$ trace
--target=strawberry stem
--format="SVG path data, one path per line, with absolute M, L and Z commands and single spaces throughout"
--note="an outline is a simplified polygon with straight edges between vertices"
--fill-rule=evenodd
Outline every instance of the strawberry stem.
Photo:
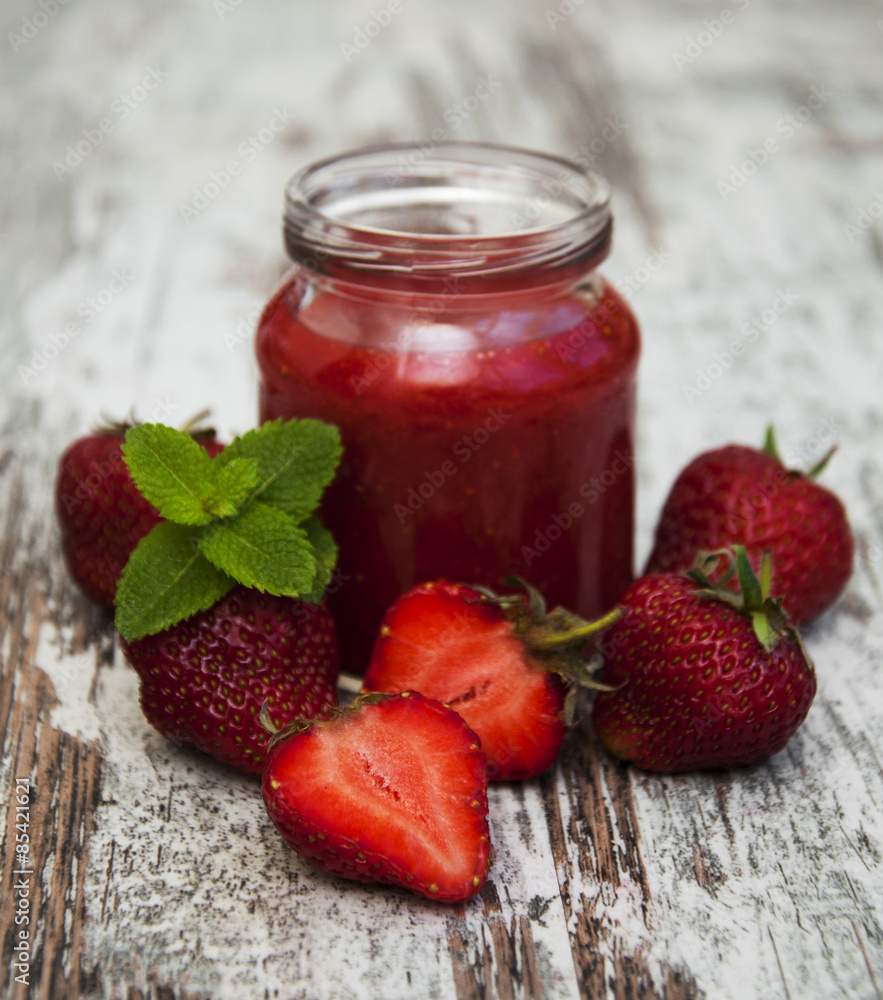
M 545 650 L 558 648 L 589 639 L 620 619 L 624 613 L 621 608 L 615 608 L 597 621 L 584 623 L 579 627 L 568 631 L 548 634 L 537 640 L 533 645 L 535 649 Z
M 263 727 L 270 735 L 274 735 L 278 732 L 278 728 L 272 720 L 269 713 L 268 701 L 265 699 L 262 705 L 259 715 L 259 719 Z
M 481 603 L 492 603 L 498 606 L 510 621 L 513 634 L 523 642 L 534 663 L 543 669 L 559 676 L 569 691 L 579 686 L 604 689 L 591 678 L 600 665 L 600 658 L 593 657 L 588 663 L 582 657 L 582 650 L 588 640 L 597 635 L 624 616 L 624 610 L 617 607 L 596 621 L 589 622 L 559 606 L 547 613 L 547 604 L 540 592 L 518 576 L 509 576 L 502 583 L 520 588 L 521 593 L 500 596 L 484 586 L 470 585 L 471 589 L 481 593 Z M 568 695 L 570 709 L 568 722 L 572 718 L 575 695 Z

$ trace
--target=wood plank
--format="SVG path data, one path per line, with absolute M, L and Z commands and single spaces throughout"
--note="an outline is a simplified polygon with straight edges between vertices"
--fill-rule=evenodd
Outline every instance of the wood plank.
M 0 275 L 0 368 L 8 390 L 0 402 L 0 717 L 5 721 L 0 776 L 3 800 L 0 994 L 12 997 L 220 1000 L 239 996 L 505 998 L 870 998 L 883 996 L 883 746 L 883 480 L 879 415 L 882 238 L 879 220 L 851 235 L 847 231 L 878 198 L 883 150 L 877 17 L 864 3 L 733 3 L 736 19 L 685 65 L 674 60 L 720 11 L 683 0 L 674 4 L 413 3 L 348 61 L 342 49 L 372 17 L 372 4 L 159 3 L 146 7 L 84 0 L 65 5 L 17 49 L 7 37 L 40 9 L 23 3 L 0 14 L 9 49 L 0 64 Z M 282 184 L 297 165 L 348 146 L 391 139 L 426 143 L 439 128 L 449 137 L 510 142 L 592 159 L 616 187 L 617 243 L 605 270 L 630 296 L 645 332 L 640 419 L 639 556 L 648 552 L 656 512 L 675 473 L 695 452 L 731 440 L 753 441 L 771 416 L 795 462 L 803 464 L 834 435 L 844 444 L 824 479 L 844 498 L 858 534 L 857 570 L 844 600 L 806 633 L 821 679 L 817 703 L 797 739 L 766 765 L 725 775 L 651 776 L 610 760 L 583 721 L 551 771 L 533 782 L 491 789 L 491 823 L 496 852 L 487 889 L 467 905 L 445 908 L 392 889 L 347 884 L 312 870 L 283 845 L 262 810 L 257 783 L 165 742 L 142 720 L 134 675 L 121 660 L 108 618 L 89 606 L 65 576 L 52 523 L 50 488 L 60 448 L 105 410 L 176 422 L 212 401 L 224 436 L 253 424 L 256 386 L 249 328 L 285 266 L 278 237 Z M 14 780 L 30 781 L 32 962 L 30 992 L 12 982 Z M 60 180 L 51 166 L 106 116 L 115 128 Z M 242 171 L 188 221 L 185 208 L 232 159 Z M 726 197 L 719 188 L 770 137 L 776 152 Z M 124 119 L 113 105 L 154 67 L 162 80 Z M 791 133 L 783 126 L 816 88 L 831 96 Z M 262 150 L 249 141 L 280 108 L 292 119 Z M 128 276 L 106 306 L 89 309 L 117 272 Z M 783 290 L 795 299 L 770 324 L 761 319 Z M 717 361 L 737 339 L 746 349 L 725 368 Z M 465 106 L 483 79 L 489 96 Z M 702 372 L 710 385 L 690 399 Z

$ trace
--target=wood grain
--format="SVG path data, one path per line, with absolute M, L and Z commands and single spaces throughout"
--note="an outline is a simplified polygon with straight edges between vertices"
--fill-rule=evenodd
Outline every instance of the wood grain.
M 34 664 L 38 635 L 46 616 L 47 574 L 39 559 L 17 564 L 7 545 L 11 539 L 20 539 L 28 527 L 24 514 L 27 501 L 21 473 L 21 456 L 12 453 L 4 471 L 4 537 L 7 543 L 0 594 L 5 635 L 0 694 L 3 717 L 8 720 L 4 733 L 3 758 L 4 788 L 10 788 L 14 779 L 26 779 L 30 787 L 27 820 L 20 829 L 31 838 L 30 874 L 12 875 L 15 862 L 15 813 L 11 799 L 4 831 L 2 874 L 5 904 L 0 912 L 0 939 L 10 955 L 20 928 L 25 927 L 40 948 L 30 974 L 33 994 L 63 998 L 79 997 L 85 911 L 85 872 L 88 861 L 88 843 L 100 797 L 101 756 L 94 742 L 84 742 L 52 726 L 48 718 L 58 699 L 52 681 Z M 11 995 L 28 995 L 29 991 L 15 983 L 9 964 L 0 967 L 0 989 Z M 73 656 L 82 655 L 91 645 L 82 620 L 69 652 Z M 29 905 L 23 912 L 10 901 L 15 882 L 27 884 Z M 28 918 L 26 925 L 14 919 L 20 911 Z
M 0 400 L 0 710 L 3 728 L 0 816 L 0 995 L 54 1000 L 229 1000 L 245 996 L 302 1000 L 596 998 L 608 1000 L 870 1000 L 883 997 L 883 673 L 883 350 L 883 232 L 876 207 L 883 170 L 880 11 L 862 2 L 734 1 L 732 19 L 717 31 L 722 6 L 687 0 L 614 4 L 408 0 L 357 55 L 343 52 L 383 3 L 179 0 L 78 0 L 50 10 L 23 0 L 3 8 L 0 71 L 0 366 L 6 390 Z M 655 516 L 675 472 L 698 451 L 732 440 L 758 443 L 770 418 L 794 463 L 806 465 L 833 436 L 843 445 L 825 479 L 844 499 L 855 527 L 859 555 L 847 595 L 805 635 L 819 672 L 819 696 L 805 726 L 787 749 L 763 766 L 720 775 L 651 776 L 613 761 L 598 745 L 584 716 L 549 773 L 526 784 L 493 786 L 490 798 L 494 861 L 485 891 L 466 905 L 445 908 L 394 889 L 347 884 L 311 869 L 283 845 L 262 810 L 257 783 L 166 742 L 142 720 L 134 675 L 121 660 L 109 619 L 75 591 L 60 562 L 50 490 L 60 449 L 105 411 L 178 423 L 209 402 L 225 437 L 255 421 L 254 319 L 285 268 L 279 235 L 282 184 L 304 162 L 356 145 L 387 140 L 426 142 L 437 128 L 454 138 L 511 142 L 586 160 L 609 176 L 616 190 L 616 247 L 604 270 L 628 295 L 645 331 L 640 407 L 638 555 L 647 553 Z M 30 782 L 32 960 L 29 989 L 14 982 L 14 780 Z M 232 159 L 242 170 L 189 220 L 183 210 Z M 114 127 L 67 172 L 53 167 L 104 119 Z M 768 138 L 777 149 L 731 192 L 721 191 Z M 259 150 L 248 142 L 280 110 L 287 126 Z M 792 303 L 769 323 L 762 318 L 783 291 Z M 828 96 L 803 122 L 793 118 L 817 92 Z M 736 339 L 746 350 L 726 367 L 719 361 Z M 482 80 L 491 82 L 487 98 L 464 105 Z M 18 44 L 24 20 L 45 22 Z M 123 291 L 103 294 L 121 272 Z M 137 90 L 152 71 L 157 87 Z

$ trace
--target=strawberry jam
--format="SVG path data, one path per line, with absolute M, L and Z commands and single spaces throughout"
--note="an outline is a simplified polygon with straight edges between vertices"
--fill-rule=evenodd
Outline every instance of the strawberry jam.
M 561 603 L 590 618 L 611 607 L 632 578 L 635 374 L 639 349 L 637 324 L 625 303 L 594 270 L 610 246 L 609 193 L 602 179 L 556 158 L 484 145 L 442 144 L 424 158 L 395 147 L 367 151 L 318 164 L 294 178 L 288 190 L 285 238 L 296 265 L 265 309 L 257 333 L 261 420 L 313 416 L 339 426 L 345 450 L 341 468 L 323 503 L 323 517 L 340 547 L 339 570 L 328 593 L 349 670 L 362 672 L 384 611 L 400 593 L 420 582 L 440 578 L 497 587 L 504 576 L 517 573 L 542 590 L 551 605 Z

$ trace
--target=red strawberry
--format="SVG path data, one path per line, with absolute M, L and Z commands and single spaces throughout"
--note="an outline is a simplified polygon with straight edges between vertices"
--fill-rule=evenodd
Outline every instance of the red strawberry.
M 477 894 L 485 880 L 489 862 L 486 766 L 477 737 L 454 711 L 413 691 L 390 697 L 363 696 L 328 723 L 301 721 L 274 735 L 262 787 L 267 811 L 289 845 L 315 866 L 344 878 L 400 885 L 437 901 L 458 902 Z
M 258 718 L 265 700 L 274 723 L 280 726 L 301 715 L 327 719 L 337 704 L 336 684 L 339 662 L 335 625 L 325 605 L 314 606 L 291 598 L 268 595 L 238 586 L 206 611 L 200 612 L 157 634 L 129 641 L 121 639 L 123 650 L 141 679 L 141 707 L 150 724 L 172 740 L 193 746 L 246 773 L 261 773 L 265 764 L 268 735 Z
M 627 589 L 620 600 L 626 615 L 605 635 L 602 647 L 605 657 L 604 682 L 616 687 L 596 695 L 592 718 L 596 734 L 613 754 L 649 770 L 671 772 L 752 764 L 780 751 L 805 719 L 816 691 L 816 675 L 795 630 L 787 624 L 779 602 L 767 596 L 771 571 L 768 553 L 763 557 L 762 584 L 754 576 L 744 547 L 736 546 L 741 594 L 713 585 L 700 570 L 690 575 L 658 574 L 641 577 Z
M 765 451 L 733 445 L 699 455 L 682 471 L 668 496 L 656 532 L 655 545 L 645 573 L 674 572 L 690 569 L 700 551 L 712 551 L 739 543 L 747 547 L 754 568 L 758 569 L 762 552 L 768 547 L 772 552 L 775 568 L 773 590 L 784 595 L 784 607 L 794 624 L 802 624 L 822 613 L 839 597 L 851 575 L 855 545 L 843 506 L 835 495 L 812 480 L 821 471 L 830 455 L 807 475 L 786 469 L 776 454 L 775 441 L 770 429 Z
M 128 425 L 119 424 L 78 439 L 69 446 L 60 460 L 55 489 L 55 510 L 60 529 L 62 549 L 68 571 L 88 597 L 108 607 L 113 607 L 118 580 L 135 546 L 161 519 L 155 509 L 138 491 L 123 460 L 121 448 Z M 201 442 L 212 457 L 223 450 L 224 445 L 209 439 Z
M 577 654 L 589 637 L 604 628 L 616 614 L 591 625 L 558 608 L 548 615 L 539 593 L 528 587 L 529 602 L 522 593 L 505 599 L 461 585 L 440 581 L 417 586 L 399 598 L 386 612 L 363 684 L 363 690 L 391 692 L 416 690 L 453 707 L 481 739 L 491 780 L 525 779 L 540 773 L 550 766 L 558 752 L 566 731 L 566 700 L 576 678 L 588 684 L 587 670 Z

